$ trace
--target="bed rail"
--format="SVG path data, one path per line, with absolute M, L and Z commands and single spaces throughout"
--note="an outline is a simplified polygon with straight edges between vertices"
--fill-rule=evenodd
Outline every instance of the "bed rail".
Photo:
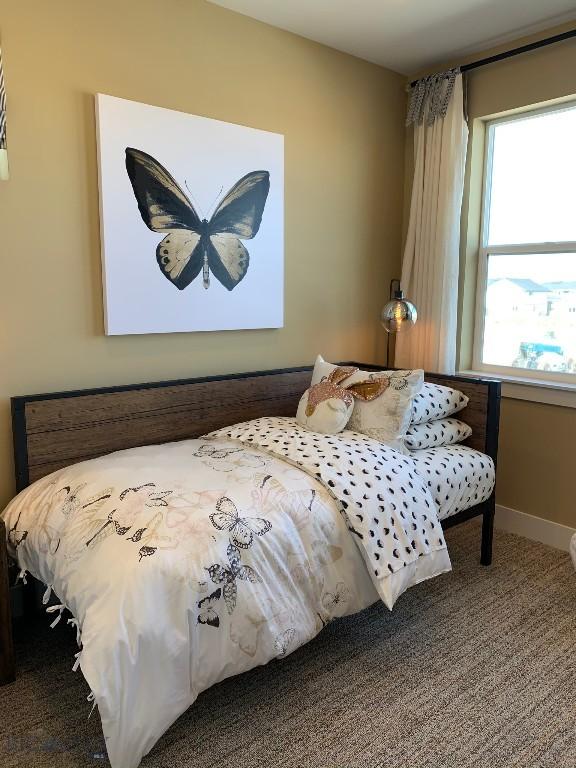
M 264 416 L 285 416 L 295 414 L 301 394 L 309 385 L 312 366 L 186 379 L 32 395 L 12 398 L 13 433 L 17 491 L 56 470 L 74 463 L 131 447 L 193 438 L 234 423 Z M 466 444 L 487 454 L 497 462 L 500 397 L 500 383 L 492 380 L 435 374 L 425 374 L 426 381 L 458 388 L 469 397 L 468 406 L 458 415 L 474 429 Z M 481 514 L 483 518 L 481 563 L 490 564 L 495 501 L 493 495 L 488 501 L 445 521 L 445 528 Z M 386 370 L 379 366 L 361 363 L 344 363 L 371 370 Z

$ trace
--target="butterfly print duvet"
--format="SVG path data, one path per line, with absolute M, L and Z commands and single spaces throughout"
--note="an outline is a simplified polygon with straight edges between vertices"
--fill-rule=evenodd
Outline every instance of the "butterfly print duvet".
M 293 422 L 277 419 L 252 422 L 202 439 L 130 449 L 62 469 L 26 488 L 4 511 L 10 549 L 20 566 L 48 585 L 77 620 L 81 633 L 80 668 L 95 697 L 112 768 L 135 768 L 169 726 L 192 704 L 200 692 L 224 678 L 285 656 L 315 636 L 331 620 L 363 609 L 381 597 L 390 605 L 409 584 L 450 567 L 444 543 L 430 538 L 436 512 L 414 477 L 409 459 L 374 453 L 374 441 L 354 443 L 349 433 L 315 445 L 298 432 Z M 372 489 L 358 485 L 370 481 L 363 471 L 369 462 L 384 463 Z M 350 475 L 347 450 L 355 450 L 354 462 L 359 474 Z M 373 508 L 371 495 L 376 495 L 378 511 Z
M 231 438 L 249 447 L 256 447 L 291 463 L 319 481 L 330 492 L 347 522 L 349 531 L 353 534 L 382 600 L 391 609 L 399 596 L 410 586 L 449 570 L 451 566 L 442 529 L 437 516 L 437 508 L 426 482 L 418 473 L 413 460 L 385 445 L 362 434 L 349 431 L 336 435 L 317 434 L 301 427 L 291 418 L 272 417 L 255 420 L 214 432 L 214 438 Z

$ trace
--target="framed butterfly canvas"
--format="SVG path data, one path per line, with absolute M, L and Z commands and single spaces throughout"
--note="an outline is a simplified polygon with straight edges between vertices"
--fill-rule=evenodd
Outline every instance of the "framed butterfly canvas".
M 283 195 L 284 157 L 283 136 L 269 132 L 99 94 L 96 99 L 105 326 L 108 335 L 270 328 L 283 327 Z

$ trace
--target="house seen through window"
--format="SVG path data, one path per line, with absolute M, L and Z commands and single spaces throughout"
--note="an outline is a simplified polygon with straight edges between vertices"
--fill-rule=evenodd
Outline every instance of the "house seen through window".
M 478 308 L 475 343 L 475 366 L 482 370 L 534 377 L 576 382 L 576 103 L 488 122 L 482 236 L 479 258 Z

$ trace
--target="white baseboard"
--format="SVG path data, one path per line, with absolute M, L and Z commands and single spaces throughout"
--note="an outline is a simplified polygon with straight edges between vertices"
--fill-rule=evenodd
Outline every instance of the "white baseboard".
M 571 538 L 576 533 L 576 529 L 513 509 L 500 505 L 496 505 L 495 527 L 524 537 L 564 551 L 569 551 Z

